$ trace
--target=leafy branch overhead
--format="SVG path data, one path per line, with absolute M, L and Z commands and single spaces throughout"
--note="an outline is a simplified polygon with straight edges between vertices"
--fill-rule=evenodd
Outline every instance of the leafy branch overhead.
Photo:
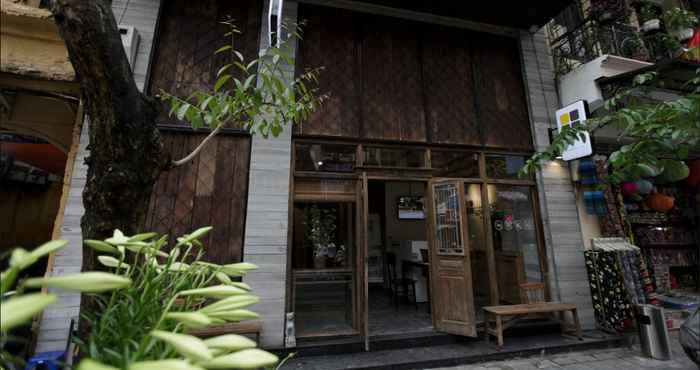
M 696 77 L 687 82 L 688 86 L 694 87 L 693 91 L 673 101 L 657 102 L 649 102 L 644 93 L 656 80 L 657 75 L 653 72 L 642 74 L 635 77 L 633 88 L 622 92 L 606 102 L 605 109 L 608 113 L 602 116 L 586 120 L 584 124 L 564 127 L 546 150 L 534 154 L 521 170 L 521 177 L 537 171 L 543 164 L 560 156 L 565 149 L 577 139 L 586 140 L 586 132 L 592 136 L 596 131 L 609 126 L 614 127 L 618 133 L 618 141 L 623 145 L 608 157 L 608 165 L 611 170 L 609 181 L 613 183 L 635 180 L 644 177 L 652 177 L 664 173 L 669 181 L 678 181 L 688 176 L 688 168 L 684 162 L 691 152 L 700 150 L 700 68 L 696 73 Z
M 253 134 L 257 133 L 267 138 L 271 134 L 275 137 L 281 133 L 285 125 L 298 123 L 306 119 L 326 97 L 317 95 L 316 85 L 321 68 L 309 70 L 296 76 L 293 75 L 294 60 L 290 54 L 292 42 L 301 38 L 301 30 L 296 24 L 279 47 L 271 47 L 261 50 L 257 59 L 246 60 L 243 54 L 235 49 L 235 37 L 240 33 L 231 20 L 223 22 L 229 29 L 230 43 L 219 48 L 214 54 L 230 53 L 232 62 L 221 66 L 216 75 L 216 81 L 209 91 L 197 91 L 187 98 L 176 96 L 164 91 L 160 91 L 160 96 L 170 107 L 169 115 L 187 122 L 196 130 L 204 127 L 212 130 L 195 151 L 181 160 L 172 162 L 175 166 L 183 164 L 192 159 L 197 154 L 210 138 L 216 135 L 223 128 L 233 128 L 244 129 Z

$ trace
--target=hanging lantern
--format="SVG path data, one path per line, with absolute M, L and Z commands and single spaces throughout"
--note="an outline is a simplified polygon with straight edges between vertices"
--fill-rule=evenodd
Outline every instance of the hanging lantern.
M 650 208 L 658 212 L 665 213 L 673 209 L 675 200 L 674 198 L 660 193 L 656 193 L 649 196 L 646 201 L 646 205 Z
M 638 193 L 638 187 L 636 183 L 634 182 L 626 182 L 621 185 L 621 191 L 624 197 L 628 198 L 632 197 Z
M 637 192 L 642 195 L 648 195 L 652 191 L 654 187 L 652 183 L 648 180 L 644 179 L 641 179 L 634 182 L 637 187 Z

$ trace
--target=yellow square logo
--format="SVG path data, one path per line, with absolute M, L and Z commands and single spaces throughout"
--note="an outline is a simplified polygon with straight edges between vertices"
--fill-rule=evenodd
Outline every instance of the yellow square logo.
M 570 121 L 570 117 L 568 112 L 559 116 L 559 121 L 563 127 L 568 125 Z

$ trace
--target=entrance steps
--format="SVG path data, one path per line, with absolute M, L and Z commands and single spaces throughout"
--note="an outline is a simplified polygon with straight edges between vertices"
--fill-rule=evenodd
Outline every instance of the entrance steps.
M 396 369 L 425 369 L 516 358 L 600 348 L 619 347 L 628 343 L 622 336 L 610 336 L 598 331 L 584 332 L 584 340 L 580 341 L 575 338 L 562 336 L 558 331 L 552 332 L 551 328 L 541 326 L 536 329 L 507 331 L 503 348 L 499 352 L 492 341 L 488 344 L 481 338 L 467 338 L 436 333 L 399 338 L 373 338 L 369 352 L 362 351 L 362 344 L 356 340 L 352 341 L 336 339 L 320 345 L 312 345 L 308 343 L 302 343 L 299 348 L 292 351 L 277 351 L 282 359 L 288 352 L 294 352 L 295 356 L 282 366 L 283 370 L 301 369 L 308 370 L 322 370 L 351 369 L 355 370 Z

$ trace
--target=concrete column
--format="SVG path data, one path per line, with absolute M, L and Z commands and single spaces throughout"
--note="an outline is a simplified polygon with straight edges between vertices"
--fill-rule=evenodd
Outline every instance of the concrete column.
M 583 252 L 584 248 L 580 221 L 577 210 L 575 194 L 567 162 L 555 161 L 545 166 L 537 175 L 537 182 L 549 267 L 549 281 L 552 288 L 552 298 L 577 305 L 582 324 L 586 328 L 595 328 L 595 322 Z M 559 105 L 550 51 L 543 29 L 534 34 L 526 31 L 521 31 L 520 40 L 522 65 L 530 114 L 531 127 L 535 148 L 541 150 L 549 147 L 549 138 L 548 129 L 554 127 L 555 120 L 554 114 Z
M 259 269 L 248 274 L 243 281 L 251 285 L 253 291 L 262 301 L 251 309 L 260 314 L 263 324 L 261 343 L 264 347 L 283 347 L 284 335 L 286 289 L 288 218 L 292 127 L 290 122 L 278 137 L 270 137 L 266 139 L 257 134 L 253 136 L 250 162 L 249 187 L 243 256 L 244 261 L 257 264 Z M 268 27 L 266 13 L 270 3 L 266 0 L 263 6 L 260 49 L 268 47 Z M 288 24 L 293 24 L 297 18 L 297 2 L 285 1 L 283 15 Z M 294 77 L 294 64 L 283 66 L 290 84 Z M 295 57 L 296 41 L 290 43 L 288 52 L 290 56 Z

